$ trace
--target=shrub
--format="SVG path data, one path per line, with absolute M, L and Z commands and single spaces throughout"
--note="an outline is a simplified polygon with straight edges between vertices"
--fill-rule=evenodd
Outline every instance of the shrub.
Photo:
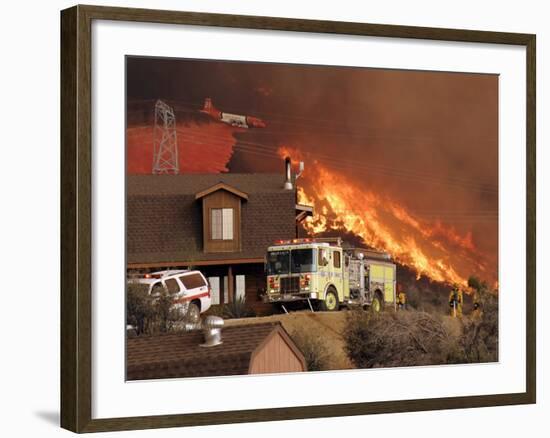
M 415 309 L 419 309 L 421 302 L 421 295 L 419 290 L 418 287 L 417 287 L 413 285 L 406 289 L 406 293 L 407 307 L 411 307 Z
M 330 369 L 329 363 L 330 361 L 330 355 L 322 338 L 311 333 L 296 330 L 290 334 L 295 343 L 303 354 L 305 358 L 308 371 L 320 371 Z
M 223 310 L 223 316 L 228 319 L 237 318 L 241 318 L 255 316 L 255 312 L 247 305 L 245 297 L 237 297 L 231 302 L 224 305 Z
M 427 313 L 412 310 L 408 312 L 386 312 L 379 314 L 374 314 L 358 311 L 349 312 L 346 323 L 345 332 L 345 351 L 354 365 L 359 368 L 424 365 L 448 363 L 449 359 L 455 350 L 456 340 L 447 332 L 440 319 Z
M 468 282 L 468 286 L 474 289 L 479 292 L 479 291 L 488 289 L 487 284 L 486 282 L 481 280 L 477 277 L 473 275 L 469 277 Z
M 163 333 L 177 329 L 185 322 L 186 307 L 173 306 L 173 301 L 174 297 L 165 289 L 161 290 L 160 293 L 153 296 L 148 293 L 148 286 L 134 282 L 129 282 L 127 286 L 126 304 L 127 308 L 126 320 L 129 325 L 134 326 L 135 335 Z
M 210 315 L 222 317 L 224 316 L 224 305 L 220 304 L 216 304 L 218 305 L 213 305 L 206 311 L 206 315 Z
M 493 362 L 498 360 L 498 298 L 496 294 L 489 292 L 486 288 L 482 288 L 478 291 L 480 300 L 480 308 L 481 312 L 478 317 L 474 316 L 464 319 L 463 335 L 460 343 L 466 362 Z
M 163 289 L 158 296 L 155 297 L 153 301 L 153 310 L 154 318 L 150 333 L 156 333 L 160 332 L 163 333 L 171 331 L 179 326 L 179 323 L 184 323 L 186 316 L 187 307 L 173 306 L 174 296 L 165 289 Z
M 127 324 L 132 325 L 137 335 L 139 335 L 147 332 L 154 317 L 154 310 L 151 297 L 148 293 L 148 287 L 145 285 L 133 282 L 129 282 L 127 286 L 126 304 L 127 308 L 126 316 Z
M 439 308 L 443 306 L 441 305 L 447 305 L 447 303 L 443 300 L 441 295 L 439 292 L 435 291 L 432 295 L 430 303 L 436 308 Z

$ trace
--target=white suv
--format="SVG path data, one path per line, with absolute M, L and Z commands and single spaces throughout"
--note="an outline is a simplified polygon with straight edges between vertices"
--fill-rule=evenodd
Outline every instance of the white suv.
M 207 281 L 201 272 L 196 270 L 164 270 L 146 274 L 141 277 L 130 280 L 142 284 L 149 285 L 149 295 L 155 295 L 160 294 L 164 288 L 174 297 L 174 305 L 180 307 L 187 315 L 190 321 L 197 322 L 200 318 L 200 314 L 208 310 L 211 305 L 211 289 Z

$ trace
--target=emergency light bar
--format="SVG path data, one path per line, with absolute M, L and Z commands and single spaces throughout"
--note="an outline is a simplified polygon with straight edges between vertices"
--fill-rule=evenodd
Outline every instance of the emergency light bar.
M 315 242 L 315 239 L 309 238 L 296 238 L 298 239 L 282 240 L 278 240 L 273 243 L 277 245 L 286 244 L 291 244 L 310 243 Z

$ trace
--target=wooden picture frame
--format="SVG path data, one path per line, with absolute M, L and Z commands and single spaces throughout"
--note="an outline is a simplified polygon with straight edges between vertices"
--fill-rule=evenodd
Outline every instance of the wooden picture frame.
M 61 12 L 61 307 L 61 426 L 75 432 L 90 432 L 250 422 L 432 410 L 536 403 L 536 354 L 535 223 L 536 212 L 535 199 L 535 75 L 536 35 L 525 34 L 324 21 L 281 18 L 86 6 L 76 6 Z M 91 77 L 92 65 L 92 24 L 93 20 L 106 20 L 287 31 L 462 42 L 473 42 L 522 46 L 526 48 L 526 132 L 527 170 L 526 217 L 527 221 L 526 310 L 526 391 L 521 393 L 343 404 L 170 415 L 92 419 L 92 350 L 91 241 L 92 159 L 91 153 L 92 111 Z

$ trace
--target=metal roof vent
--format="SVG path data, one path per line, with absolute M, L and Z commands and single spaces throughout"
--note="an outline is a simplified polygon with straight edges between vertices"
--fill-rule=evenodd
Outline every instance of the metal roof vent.
M 285 159 L 285 177 L 284 190 L 294 190 L 294 185 L 292 179 L 292 171 L 291 158 L 287 156 Z M 299 172 L 295 176 L 294 181 L 296 181 L 302 174 L 304 170 L 304 162 L 300 160 L 299 165 Z
M 222 317 L 210 315 L 205 318 L 197 323 L 189 323 L 184 326 L 187 331 L 198 330 L 202 329 L 204 337 L 204 343 L 199 345 L 202 347 L 212 347 L 223 343 L 222 336 L 222 329 L 224 325 L 224 321 Z
M 291 173 L 291 158 L 287 156 L 285 159 L 285 178 L 284 189 L 287 190 L 293 190 L 292 178 Z

